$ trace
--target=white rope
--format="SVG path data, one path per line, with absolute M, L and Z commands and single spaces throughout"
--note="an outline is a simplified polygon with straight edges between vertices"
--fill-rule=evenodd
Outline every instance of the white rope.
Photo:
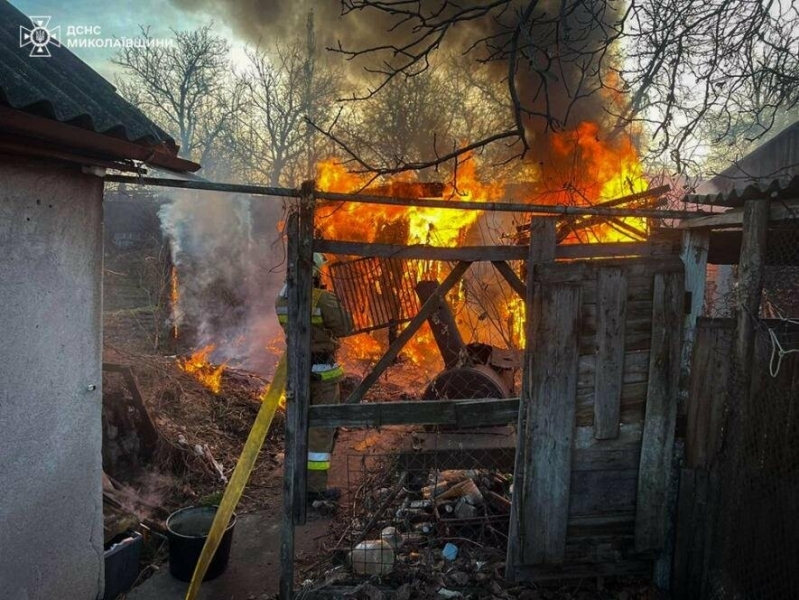
M 779 340 L 776 333 L 773 328 L 768 328 L 769 335 L 771 340 L 772 350 L 769 365 L 769 371 L 772 378 L 776 378 L 779 372 L 784 356 L 793 353 L 799 352 L 799 348 L 787 350 L 784 349 Z M 783 317 L 777 309 L 778 318 L 785 323 L 799 325 L 799 320 Z M 776 366 L 774 364 L 775 358 L 777 359 Z

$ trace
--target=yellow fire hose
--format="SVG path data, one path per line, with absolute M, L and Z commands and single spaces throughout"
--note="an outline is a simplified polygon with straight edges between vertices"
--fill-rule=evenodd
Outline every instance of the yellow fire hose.
M 286 352 L 280 358 L 275 374 L 265 395 L 255 421 L 246 441 L 234 471 L 226 488 L 192 577 L 186 596 L 186 600 L 195 600 L 208 567 L 218 547 L 251 473 L 256 459 L 265 439 L 285 388 L 286 378 Z
M 209 565 L 219 545 L 252 471 L 256 460 L 267 434 L 280 401 L 284 394 L 287 375 L 286 353 L 284 352 L 279 361 L 273 378 L 266 392 L 262 398 L 262 403 L 230 480 L 226 488 L 195 569 L 186 595 L 185 600 L 195 600 Z M 314 288 L 312 299 L 311 314 L 316 307 L 321 296 L 320 290 Z

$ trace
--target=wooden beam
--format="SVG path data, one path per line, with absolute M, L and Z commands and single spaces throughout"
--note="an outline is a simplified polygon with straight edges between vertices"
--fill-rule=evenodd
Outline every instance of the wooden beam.
M 213 182 L 202 179 L 198 180 L 189 180 L 165 178 L 115 175 L 111 174 L 103 177 L 103 181 L 122 183 L 134 185 L 164 187 L 205 191 L 213 191 L 254 195 L 271 196 L 282 198 L 289 197 L 298 198 L 301 194 L 300 190 L 295 188 L 286 188 Z
M 528 341 L 524 353 L 524 366 L 522 380 L 522 396 L 518 413 L 517 428 L 517 444 L 514 469 L 514 486 L 521 491 L 513 495 L 506 558 L 505 576 L 510 580 L 518 579 L 523 560 L 523 540 L 524 504 L 523 495 L 525 467 L 530 458 L 528 422 L 531 392 L 531 370 L 534 360 L 531 347 L 532 343 Z M 536 283 L 535 272 L 538 265 L 555 260 L 557 219 L 550 217 L 531 218 L 529 229 L 530 233 L 529 250 L 526 271 L 525 309 L 526 313 L 525 339 L 534 340 L 534 326 L 532 318 L 532 308 L 536 294 Z
M 672 473 L 673 445 L 676 425 L 681 357 L 681 340 L 683 320 L 684 290 L 682 273 L 656 273 L 654 279 L 652 330 L 646 408 L 640 461 L 636 507 L 635 546 L 638 552 L 662 550 L 666 541 L 668 506 L 668 494 Z
M 344 402 L 349 404 L 359 402 L 365 394 L 383 373 L 394 361 L 405 344 L 411 339 L 418 329 L 427 319 L 430 315 L 438 309 L 440 303 L 448 292 L 461 278 L 472 263 L 463 261 L 457 264 L 433 294 L 422 306 L 419 312 L 407 325 L 390 346 L 371 371 L 352 392 Z
M 576 401 L 581 297 L 581 286 L 569 284 L 542 284 L 535 299 L 531 317 L 535 327 L 533 336 L 529 340 L 534 360 L 525 367 L 530 370 L 527 392 L 529 396 L 526 443 L 529 448 L 529 461 L 525 462 L 523 481 L 522 564 L 561 564 L 565 556 L 567 523 L 569 510 L 573 439 L 575 434 Z
M 526 286 L 516 274 L 507 262 L 503 261 L 492 261 L 493 265 L 502 276 L 523 300 L 526 294 Z
M 356 202 L 372 204 L 421 207 L 458 210 L 472 210 L 521 213 L 545 215 L 593 215 L 627 217 L 662 218 L 691 218 L 708 214 L 700 211 L 684 211 L 606 207 L 539 204 L 516 202 L 465 201 L 422 198 L 406 198 L 357 194 L 346 194 L 320 191 L 315 195 L 320 199 L 341 202 Z
M 714 215 L 685 220 L 676 226 L 681 229 L 708 228 L 739 227 L 743 225 L 746 204 L 762 204 L 768 206 L 768 221 L 776 222 L 795 219 L 799 206 L 799 200 L 788 200 L 776 202 L 772 202 L 767 199 L 748 200 L 743 207 L 736 208 Z
M 527 245 L 443 247 L 420 245 L 379 244 L 333 240 L 328 240 L 317 238 L 314 242 L 315 251 L 347 256 L 452 261 L 466 261 L 470 262 L 524 260 L 528 257 L 529 250 Z M 671 249 L 667 244 L 644 242 L 616 242 L 610 243 L 557 245 L 555 249 L 555 259 L 608 258 L 631 256 L 657 256 L 671 254 Z
M 348 256 L 451 261 L 465 261 L 469 262 L 488 261 L 524 260 L 527 255 L 527 248 L 523 246 L 510 245 L 502 246 L 482 246 L 438 247 L 423 245 L 415 245 L 383 244 L 317 239 L 315 243 L 315 249 L 319 252 Z
M 518 416 L 519 398 L 508 399 L 477 399 L 434 401 L 377 402 L 362 404 L 315 405 L 310 407 L 310 423 L 312 427 L 379 427 L 389 425 L 404 425 L 409 424 L 451 426 L 462 428 L 480 426 L 503 425 L 516 421 Z
M 594 409 L 595 438 L 600 439 L 608 439 L 617 438 L 619 431 L 621 398 L 624 364 L 626 307 L 627 299 L 627 277 L 620 268 L 599 269 L 597 276 L 597 316 L 596 335 L 597 355 Z

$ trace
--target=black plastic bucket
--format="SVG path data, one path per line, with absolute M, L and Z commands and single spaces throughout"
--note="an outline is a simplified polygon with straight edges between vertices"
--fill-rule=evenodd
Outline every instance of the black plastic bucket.
M 218 506 L 199 506 L 185 508 L 172 513 L 166 521 L 167 535 L 169 542 L 169 566 L 171 575 L 176 579 L 187 582 L 191 581 L 192 576 L 214 519 Z M 236 519 L 235 512 L 224 533 L 218 548 L 208 568 L 203 581 L 211 580 L 222 574 L 227 567 Z

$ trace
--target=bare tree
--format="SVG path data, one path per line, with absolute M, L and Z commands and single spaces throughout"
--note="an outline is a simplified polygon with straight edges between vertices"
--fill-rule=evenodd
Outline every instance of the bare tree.
M 313 174 L 308 172 L 316 160 L 315 132 L 306 124 L 311 121 L 327 126 L 336 117 L 337 111 L 335 101 L 341 86 L 341 76 L 336 70 L 318 64 L 314 37 L 312 16 L 309 16 L 307 40 L 299 40 L 286 44 L 278 40 L 271 49 L 259 48 L 249 53 L 249 68 L 240 76 L 239 85 L 247 90 L 247 111 L 240 114 L 240 124 L 244 138 L 249 170 L 257 178 L 267 181 L 269 185 L 293 182 Z
M 121 93 L 173 135 L 180 144 L 181 155 L 205 165 L 210 162 L 216 143 L 229 133 L 234 115 L 240 102 L 240 95 L 231 84 L 228 56 L 229 48 L 227 41 L 211 32 L 211 24 L 194 31 L 173 31 L 174 37 L 172 46 L 154 44 L 148 28 L 142 27 L 142 44 L 123 48 L 112 61 L 124 68 L 125 77 L 117 80 Z
M 481 0 L 465 3 L 448 0 L 409 3 L 405 0 L 342 0 L 343 12 L 364 20 L 368 15 L 389 24 L 382 42 L 352 48 L 341 43 L 330 49 L 352 60 L 365 61 L 367 72 L 377 80 L 357 99 L 371 98 L 389 88 L 394 80 L 417 76 L 429 68 L 437 52 L 449 44 L 478 62 L 494 66 L 497 82 L 504 86 L 510 112 L 506 126 L 431 158 L 406 159 L 383 165 L 356 151 L 328 127 L 326 135 L 339 142 L 360 170 L 383 174 L 440 165 L 488 144 L 514 143 L 519 157 L 531 151 L 531 140 L 541 133 L 567 128 L 587 117 L 612 117 L 618 127 L 633 122 L 646 126 L 654 154 L 668 154 L 678 167 L 683 163 L 682 152 L 693 144 L 704 120 L 713 115 L 748 115 L 751 120 L 767 126 L 773 109 L 797 106 L 797 66 L 799 62 L 799 12 L 794 3 L 777 0 L 639 0 L 620 2 L 613 0 Z M 756 89 L 767 102 L 756 105 L 744 101 Z

